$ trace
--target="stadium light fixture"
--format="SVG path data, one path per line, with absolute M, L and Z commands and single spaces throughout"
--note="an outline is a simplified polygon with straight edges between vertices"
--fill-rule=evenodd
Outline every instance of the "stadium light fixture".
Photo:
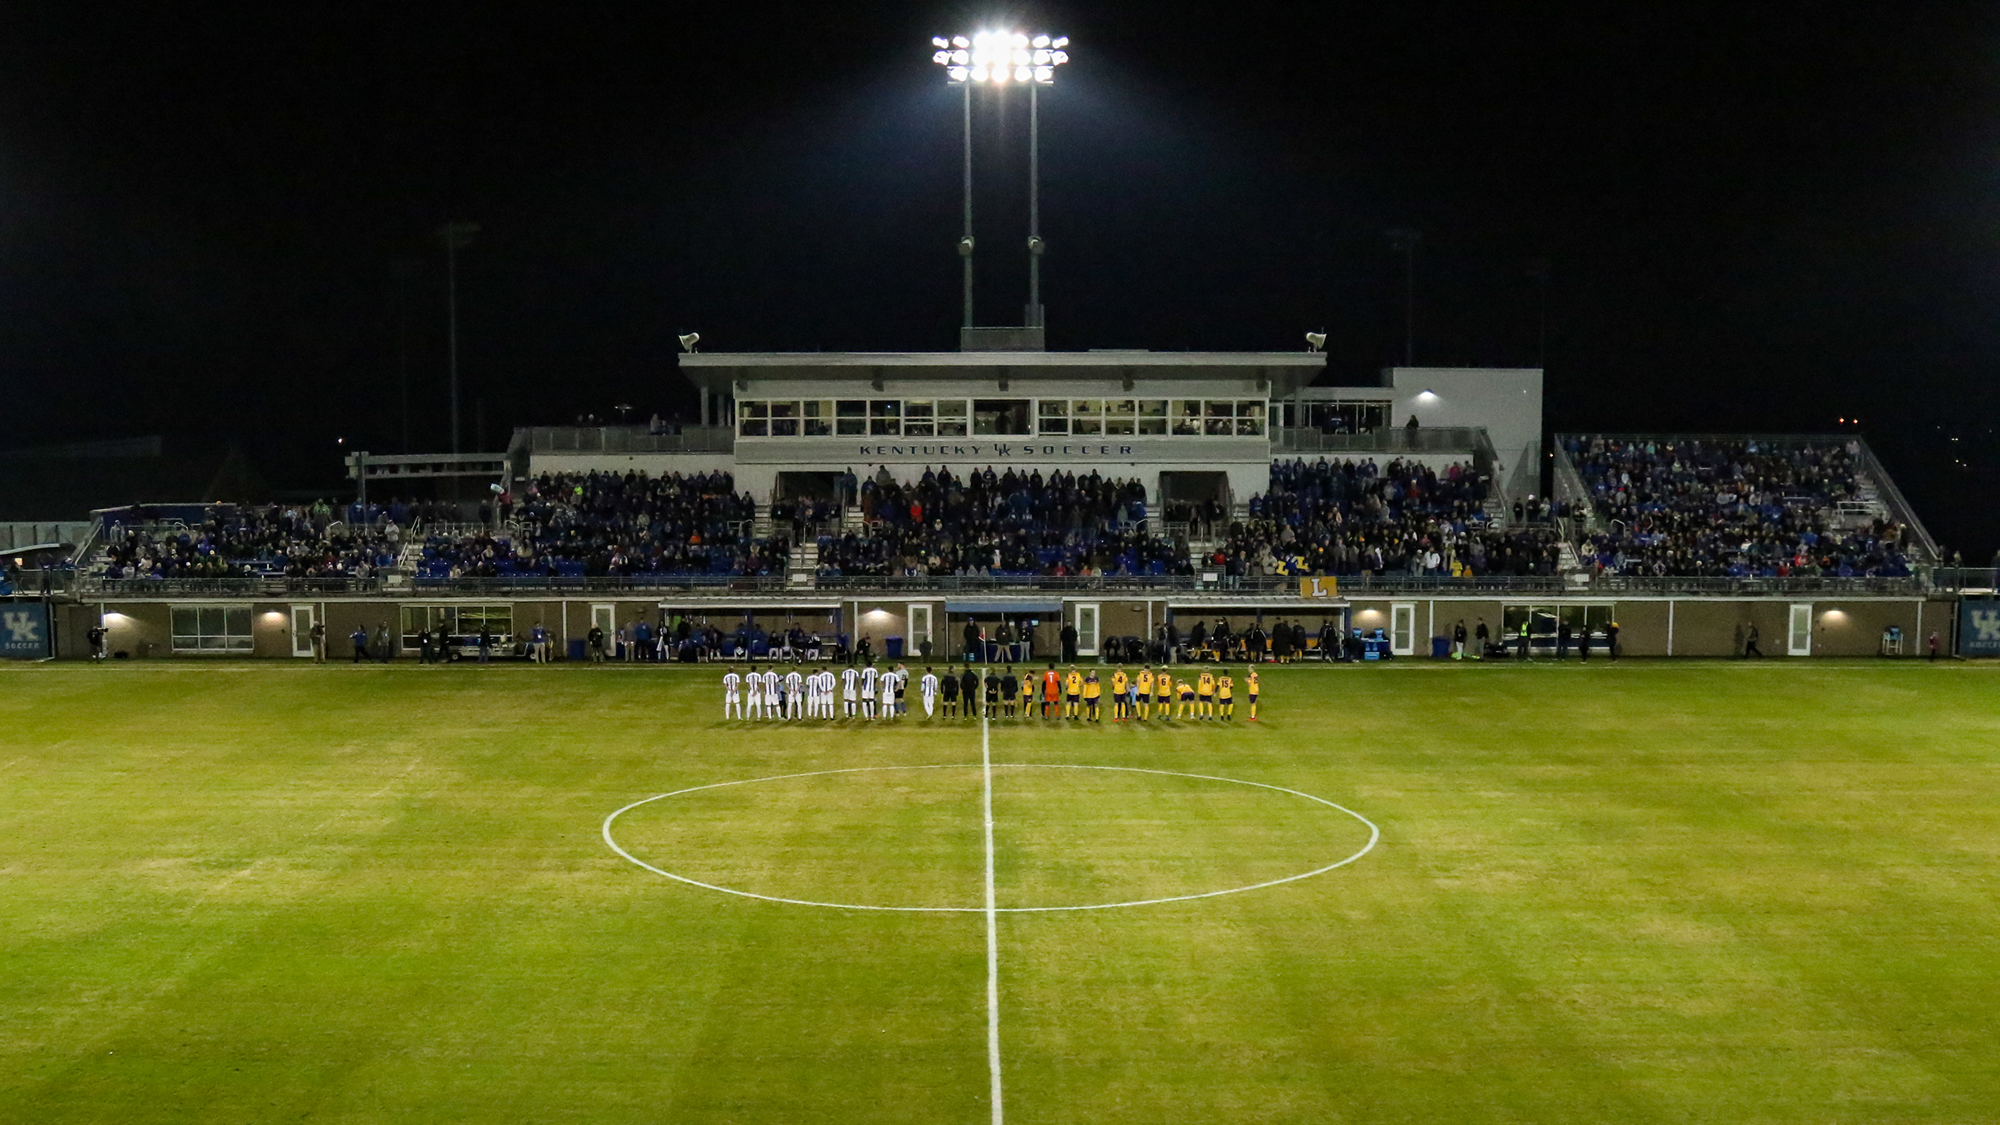
M 963 89 L 964 169 L 964 230 L 957 247 L 963 260 L 963 327 L 973 327 L 973 260 L 970 109 L 971 88 L 975 85 L 1027 85 L 1030 97 L 1030 195 L 1028 249 L 1030 257 L 1029 299 L 1025 319 L 1028 327 L 1045 326 L 1039 288 L 1039 264 L 1046 245 L 1039 233 L 1039 161 L 1038 89 L 1052 84 L 1056 68 L 1069 62 L 1069 37 L 1009 30 L 979 30 L 970 35 L 933 36 L 933 63 L 944 67 L 949 83 Z

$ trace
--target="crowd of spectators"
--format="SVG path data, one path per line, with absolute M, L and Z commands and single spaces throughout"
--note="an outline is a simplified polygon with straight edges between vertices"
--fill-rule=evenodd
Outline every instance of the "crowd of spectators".
M 1416 461 L 1327 461 L 1274 461 L 1267 491 L 1251 498 L 1247 518 L 1233 523 L 1207 563 L 1231 575 L 1301 574 L 1436 577 L 1556 575 L 1560 560 L 1558 535 L 1552 528 L 1530 527 L 1501 530 L 1492 526 L 1484 506 L 1491 482 L 1468 463 L 1453 463 L 1440 470 Z
M 1185 541 L 1177 545 L 1158 536 L 1149 528 L 1146 489 L 1142 481 L 1056 471 L 1045 478 L 1040 472 L 997 472 L 991 467 L 956 477 L 947 469 L 927 469 L 917 481 L 904 485 L 883 472 L 860 483 L 858 496 L 867 533 L 821 537 L 819 544 L 819 572 L 823 575 L 1074 575 L 1179 573 L 1188 569 Z
M 1591 495 L 1602 530 L 1589 536 L 1580 548 L 1584 563 L 1599 573 L 1641 576 L 1712 577 L 1904 577 L 1910 573 L 1904 526 L 1879 518 L 1844 528 L 1836 518 L 1839 503 L 1859 498 L 1858 444 L 1696 439 L 1617 439 L 1593 436 L 1565 438 L 1565 447 Z
M 323 500 L 309 505 L 211 505 L 201 509 L 201 519 L 169 524 L 108 519 L 102 573 L 109 578 L 208 578 L 270 576 L 297 578 L 373 577 L 394 564 L 407 521 L 417 517 L 407 505 L 350 505 L 339 508 Z
M 497 531 L 460 536 L 436 536 L 426 542 L 420 577 L 708 575 L 784 574 L 791 545 L 787 536 L 752 539 L 755 502 L 749 494 L 736 494 L 730 473 L 647 475 L 634 471 L 625 473 L 543 474 L 528 483 L 517 504 L 509 495 L 502 507 L 510 525 Z

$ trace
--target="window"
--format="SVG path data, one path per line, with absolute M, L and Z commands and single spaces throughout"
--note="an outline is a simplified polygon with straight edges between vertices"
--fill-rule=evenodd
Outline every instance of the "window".
M 803 417 L 802 433 L 808 437 L 829 436 L 833 435 L 833 402 L 824 400 L 806 402 L 802 403 Z
M 967 399 L 937 400 L 936 407 L 936 437 L 965 437 L 968 433 L 968 414 Z
M 1104 432 L 1108 435 L 1131 435 L 1136 433 L 1136 413 L 1134 400 L 1107 400 L 1104 405 Z
M 868 404 L 866 400 L 841 400 L 836 403 L 836 434 L 844 436 L 862 436 L 868 433 Z
M 248 606 L 193 606 L 173 608 L 171 612 L 171 649 L 177 652 L 248 652 L 252 650 L 251 611 Z
M 1262 436 L 1265 432 L 1265 417 L 1267 405 L 1264 401 L 1247 400 L 1237 403 L 1235 432 L 1239 436 Z
M 869 433 L 874 436 L 899 436 L 901 432 L 901 418 L 902 402 L 898 400 L 871 400 L 869 404 Z
M 1030 435 L 1030 401 L 1025 399 L 1012 400 L 973 400 L 973 433 L 980 436 L 997 435 Z
M 1101 400 L 1072 400 L 1072 410 L 1071 433 L 1079 435 L 1099 435 L 1103 433 L 1103 405 Z
M 929 400 L 911 400 L 904 403 L 903 432 L 906 436 L 932 436 L 934 432 L 934 403 Z
M 1231 400 L 1210 400 L 1205 403 L 1205 433 L 1210 436 L 1228 436 L 1234 433 L 1235 402 Z
M 800 429 L 800 403 L 791 401 L 785 402 L 771 402 L 770 407 L 770 435 L 776 437 L 785 437 L 798 436 Z
M 1167 421 L 1168 400 L 1137 400 L 1137 433 L 1141 435 L 1163 435 L 1168 432 Z
M 1176 435 L 1198 435 L 1202 433 L 1201 418 L 1201 403 L 1197 400 L 1172 400 L 1170 411 L 1171 423 L 1171 432 Z
M 749 437 L 769 436 L 770 403 L 762 401 L 742 401 L 738 403 L 739 435 Z
M 1068 400 L 1044 399 L 1039 402 L 1038 408 L 1039 416 L 1038 425 L 1039 433 L 1046 435 L 1063 435 L 1069 433 Z

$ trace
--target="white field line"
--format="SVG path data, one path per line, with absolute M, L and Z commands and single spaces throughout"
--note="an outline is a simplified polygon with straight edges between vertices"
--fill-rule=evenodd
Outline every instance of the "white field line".
M 870 772 L 933 769 L 1023 769 L 1034 768 L 1096 770 L 1180 777 L 1248 786 L 1296 796 L 1332 808 L 1361 822 L 1370 830 L 1368 842 L 1352 855 L 1301 873 L 1244 886 L 1168 897 L 1094 904 L 1044 906 L 992 907 L 995 914 L 1082 911 L 1144 906 L 1238 894 L 1311 878 L 1357 862 L 1379 843 L 1380 829 L 1361 813 L 1323 798 L 1290 788 L 1234 778 L 1144 768 L 1050 763 L 945 764 L 842 768 L 721 782 L 685 788 L 636 801 L 610 813 L 603 822 L 602 835 L 608 847 L 632 864 L 653 873 L 695 887 L 766 902 L 847 910 L 930 913 L 984 913 L 986 906 L 890 906 L 817 901 L 761 894 L 699 881 L 652 865 L 625 850 L 615 839 L 611 830 L 618 817 L 633 809 L 667 798 L 718 788 L 800 778 Z
M 984 900 L 987 970 L 988 1055 L 991 1084 L 990 1098 L 993 1125 L 1001 1125 L 1003 1118 L 1002 1079 L 999 1028 L 998 941 L 997 928 L 992 770 L 990 750 L 990 723 L 982 713 L 982 798 L 984 826 Z

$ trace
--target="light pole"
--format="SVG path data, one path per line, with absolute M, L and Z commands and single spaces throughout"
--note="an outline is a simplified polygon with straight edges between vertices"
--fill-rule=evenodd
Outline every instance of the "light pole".
M 454 455 L 460 453 L 460 405 L 458 363 L 458 342 L 456 308 L 456 251 L 468 244 L 480 228 L 477 224 L 463 221 L 452 221 L 438 228 L 437 234 L 445 249 L 447 257 L 448 304 L 448 360 L 450 391 L 450 424 L 451 450 Z
M 1030 175 L 1029 222 L 1030 286 L 1025 318 L 1029 327 L 1043 327 L 1039 282 L 1039 262 L 1045 245 L 1039 234 L 1039 200 L 1038 87 L 1052 84 L 1055 68 L 1067 62 L 1069 38 L 1009 31 L 981 31 L 969 36 L 933 37 L 934 62 L 945 67 L 949 82 L 963 88 L 963 230 L 958 249 L 963 261 L 963 327 L 973 327 L 973 279 L 971 91 L 973 85 L 988 85 L 1003 88 L 1010 84 L 1026 85 L 1030 92 Z
M 1386 232 L 1392 251 L 1405 255 L 1406 276 L 1405 281 L 1405 367 L 1414 367 L 1414 254 L 1422 235 L 1414 229 L 1398 227 Z

